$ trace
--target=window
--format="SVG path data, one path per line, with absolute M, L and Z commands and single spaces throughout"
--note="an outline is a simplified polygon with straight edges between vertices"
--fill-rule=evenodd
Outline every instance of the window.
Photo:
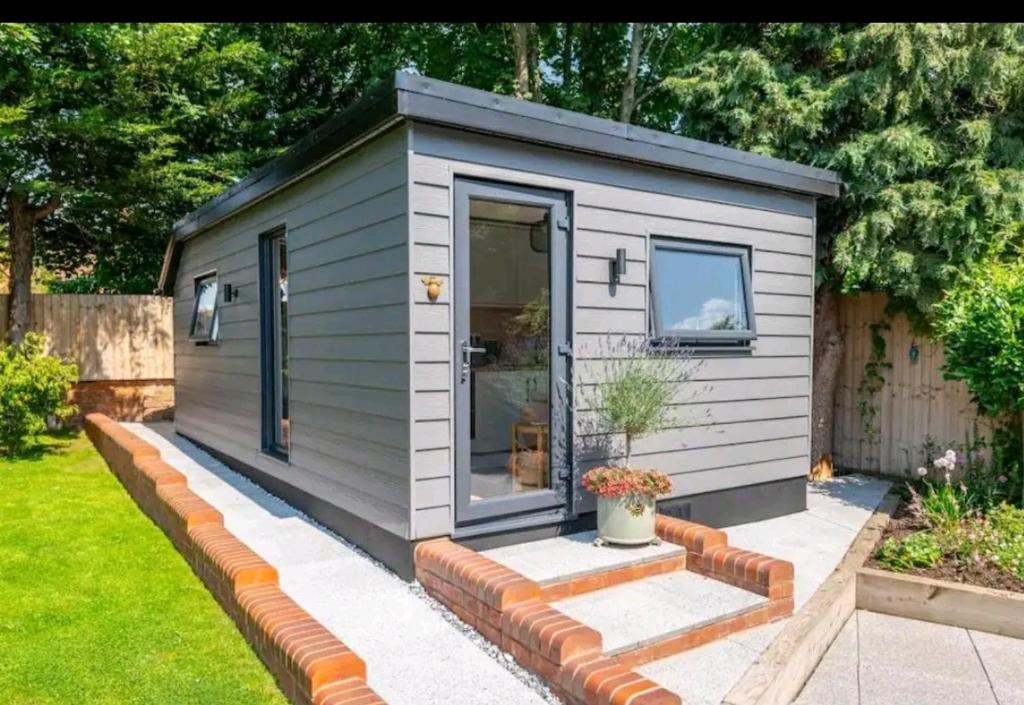
M 219 332 L 219 318 L 217 306 L 217 299 L 218 287 L 216 273 L 211 273 L 196 278 L 195 281 L 193 314 L 190 331 L 190 339 L 198 343 L 216 342 Z
M 745 343 L 756 337 L 755 323 L 750 281 L 750 250 L 746 247 L 652 237 L 651 256 L 651 312 L 652 330 L 655 337 L 684 342 L 738 344 Z
M 288 384 L 288 278 L 286 236 L 283 228 L 264 236 L 261 241 L 260 258 L 260 298 L 262 353 L 262 389 L 264 450 L 286 457 L 290 443 Z

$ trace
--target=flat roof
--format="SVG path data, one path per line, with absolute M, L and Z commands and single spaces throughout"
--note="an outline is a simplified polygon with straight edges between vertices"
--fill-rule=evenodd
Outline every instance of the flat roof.
M 177 238 L 187 237 L 207 226 L 215 213 L 220 219 L 284 185 L 368 133 L 397 118 L 433 123 L 664 167 L 817 196 L 838 196 L 841 180 L 837 172 L 755 154 L 723 146 L 479 90 L 399 71 L 299 142 L 175 224 L 174 231 Z
M 755 154 L 723 146 L 462 86 L 405 72 L 398 71 L 280 155 L 175 223 L 159 287 L 164 290 L 175 249 L 173 243 L 185 240 L 284 187 L 372 135 L 405 120 L 435 124 L 682 171 L 695 174 L 816 196 L 838 197 L 842 181 L 836 172 Z

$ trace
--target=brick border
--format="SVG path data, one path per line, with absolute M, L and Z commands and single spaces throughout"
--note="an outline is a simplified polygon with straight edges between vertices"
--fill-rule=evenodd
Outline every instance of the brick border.
M 779 615 L 792 614 L 794 568 L 793 563 L 751 551 L 746 551 L 729 545 L 726 532 L 684 520 L 659 514 L 656 518 L 656 531 L 658 536 L 664 540 L 683 545 L 687 550 L 687 569 L 766 597 L 771 601 L 789 602 L 789 611 Z
M 186 477 L 161 459 L 159 450 L 100 412 L 86 415 L 84 427 L 91 441 L 140 508 L 164 531 L 230 617 L 275 678 L 283 693 L 296 705 L 387 705 L 366 683 L 366 668 L 363 660 L 278 588 L 278 571 L 223 527 L 223 515 L 188 488 Z
M 604 655 L 601 634 L 552 607 L 543 599 L 540 585 L 505 566 L 447 539 L 435 539 L 417 544 L 415 551 L 416 577 L 428 592 L 489 640 L 511 654 L 519 664 L 543 678 L 557 695 L 571 705 L 682 705 L 680 697 L 620 663 L 618 659 Z
M 681 698 L 631 669 L 792 614 L 794 569 L 790 562 L 730 546 L 726 532 L 659 514 L 656 519 L 656 534 L 662 539 L 685 547 L 686 554 L 573 577 L 544 586 L 495 561 L 445 538 L 418 543 L 414 553 L 416 577 L 426 590 L 464 621 L 511 655 L 522 666 L 544 678 L 555 693 L 571 705 L 680 705 Z M 616 653 L 604 654 L 602 634 L 557 610 L 548 602 L 683 568 L 769 598 L 763 604 L 664 636 L 656 641 Z
M 680 552 L 676 555 L 672 555 L 634 564 L 574 576 L 564 580 L 541 584 L 541 597 L 550 602 L 580 595 L 632 581 L 685 569 L 687 564 L 686 553 Z

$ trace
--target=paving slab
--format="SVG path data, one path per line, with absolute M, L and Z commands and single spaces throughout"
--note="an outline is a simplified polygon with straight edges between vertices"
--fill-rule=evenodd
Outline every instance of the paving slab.
M 609 545 L 595 546 L 596 530 L 578 533 L 482 551 L 482 554 L 539 583 L 546 584 L 636 564 L 640 564 L 674 556 L 685 555 L 685 549 L 669 542 L 630 547 Z
M 858 646 L 857 612 L 855 612 L 841 630 L 809 679 L 795 702 L 795 705 L 860 705 Z
M 756 652 L 731 639 L 723 639 L 692 650 L 640 666 L 637 671 L 657 683 L 681 696 L 687 705 L 718 705 L 756 656 Z
M 766 604 L 768 599 L 754 593 L 685 570 L 653 576 L 555 602 L 551 604 L 569 616 L 599 631 L 602 635 L 605 652 L 611 653 L 647 644 L 667 635 L 721 619 L 725 616 Z
M 174 434 L 171 424 L 125 424 L 126 428 L 159 448 L 165 461 L 186 475 L 193 491 L 224 513 L 226 527 L 279 569 L 281 588 L 366 661 L 370 685 L 391 705 L 491 705 L 498 703 L 541 705 L 545 698 L 454 625 L 403 581 L 342 540 L 300 515 L 296 510 L 244 479 L 192 444 Z
M 981 660 L 996 697 L 1000 705 L 1024 705 L 1024 640 L 970 629 L 969 634 Z
M 916 620 L 858 610 L 852 616 L 828 650 L 796 701 L 796 705 L 1024 705 L 1024 640 Z

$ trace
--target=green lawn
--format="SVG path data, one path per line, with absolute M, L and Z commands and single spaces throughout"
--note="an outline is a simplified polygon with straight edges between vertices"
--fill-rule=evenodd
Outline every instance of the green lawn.
M 82 434 L 44 439 L 46 451 L 17 460 L 0 459 L 0 700 L 7 705 L 37 705 L 61 703 L 178 705 L 182 704 L 286 704 L 273 679 L 162 532 L 139 510 Z

